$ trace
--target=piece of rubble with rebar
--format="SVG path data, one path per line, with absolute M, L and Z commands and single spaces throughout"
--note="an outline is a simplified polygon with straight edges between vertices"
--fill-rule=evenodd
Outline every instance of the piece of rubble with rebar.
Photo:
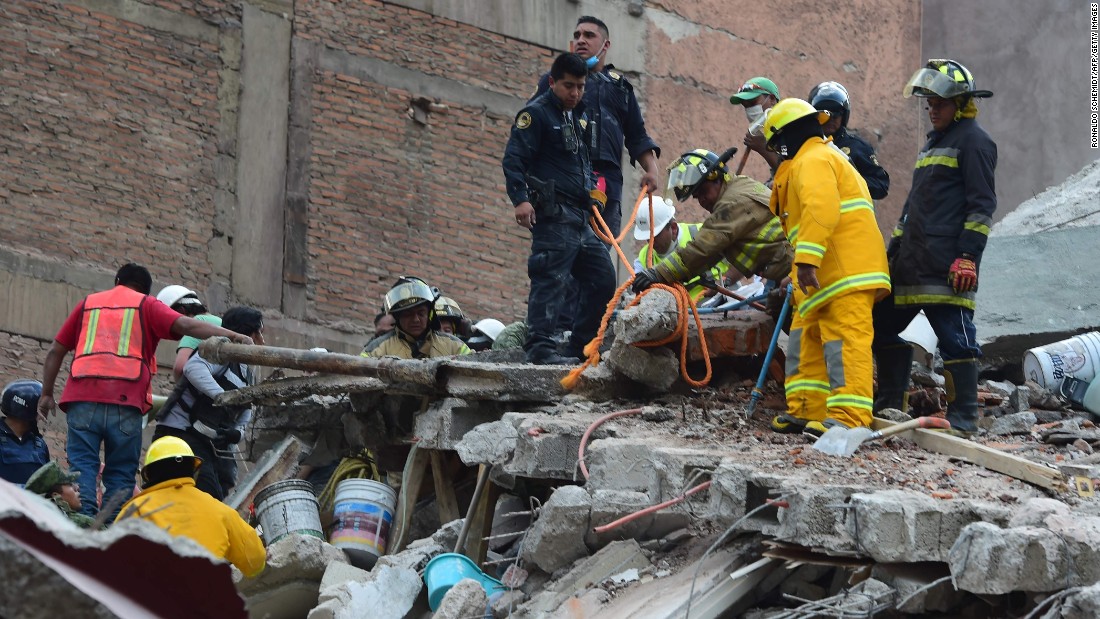
M 998 616 L 1067 607 L 1065 600 L 1087 598 L 1100 569 L 1100 539 L 1094 503 L 1059 469 L 992 447 L 926 430 L 908 431 L 886 442 L 863 445 L 853 458 L 837 458 L 810 450 L 808 439 L 766 431 L 767 410 L 750 419 L 745 413 L 751 379 L 731 379 L 708 391 L 685 390 L 675 379 L 665 387 L 623 378 L 614 361 L 616 349 L 652 337 L 664 318 L 658 313 L 622 321 L 606 363 L 588 370 L 576 393 L 566 393 L 560 384 L 564 369 L 479 359 L 382 360 L 209 341 L 201 353 L 215 362 L 233 360 L 327 374 L 266 383 L 225 397 L 265 405 L 255 419 L 254 448 L 261 449 L 292 432 L 311 442 L 324 429 L 340 428 L 349 449 L 376 448 L 409 439 L 403 492 L 387 553 L 377 566 L 417 573 L 436 555 L 455 549 L 435 531 L 467 531 L 458 549 L 513 588 L 491 599 L 496 616 L 703 617 L 731 616 L 788 617 L 868 617 L 884 613 Z M 755 312 L 726 321 L 727 341 L 740 342 L 745 357 L 762 353 L 772 326 L 761 329 Z M 349 579 L 341 582 L 339 595 L 320 589 L 324 613 L 355 603 Z M 737 326 L 752 323 L 759 330 L 749 339 Z M 670 367 L 659 352 L 655 364 Z

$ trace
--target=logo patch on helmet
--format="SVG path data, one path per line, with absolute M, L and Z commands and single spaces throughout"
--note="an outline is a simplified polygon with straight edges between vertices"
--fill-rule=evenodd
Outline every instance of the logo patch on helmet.
M 531 124 L 532 120 L 531 115 L 527 112 L 523 112 L 516 118 L 516 127 L 521 130 L 528 128 Z

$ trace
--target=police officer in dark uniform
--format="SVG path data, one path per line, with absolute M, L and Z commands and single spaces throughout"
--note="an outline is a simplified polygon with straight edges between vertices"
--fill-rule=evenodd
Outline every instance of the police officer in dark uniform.
M 588 342 L 596 335 L 604 308 L 614 293 L 615 275 L 609 255 L 589 226 L 595 181 L 588 155 L 592 139 L 582 99 L 588 70 L 583 59 L 576 54 L 566 53 L 559 56 L 552 65 L 548 91 L 531 101 L 516 117 L 502 162 L 508 195 L 514 206 L 516 223 L 532 231 L 532 249 L 528 264 L 528 274 L 531 281 L 527 321 L 529 332 L 524 348 L 529 362 L 540 364 L 563 364 L 575 362 Z M 569 273 L 579 284 L 579 307 L 572 333 L 563 356 L 558 354 L 553 338 L 555 322 L 559 314 Z
M 831 136 L 835 145 L 843 151 L 866 182 L 871 196 L 875 200 L 887 197 L 889 186 L 889 175 L 879 164 L 873 148 L 868 142 L 846 131 L 850 110 L 849 96 L 844 86 L 834 81 L 828 81 L 815 86 L 811 91 L 807 99 L 816 109 L 828 112 L 833 116 L 822 128 L 826 136 Z

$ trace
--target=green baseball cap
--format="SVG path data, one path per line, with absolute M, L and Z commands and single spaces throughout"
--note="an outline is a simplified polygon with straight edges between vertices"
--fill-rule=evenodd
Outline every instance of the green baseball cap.
M 39 495 L 45 496 L 55 487 L 59 485 L 75 483 L 79 478 L 78 473 L 67 473 L 63 471 L 59 464 L 54 460 L 43 465 L 33 473 L 31 475 L 24 486 L 26 490 Z
M 730 104 L 739 105 L 765 94 L 769 94 L 773 96 L 778 100 L 780 96 L 778 87 L 773 81 L 765 77 L 753 77 L 744 83 L 737 93 L 733 94 L 730 98 Z

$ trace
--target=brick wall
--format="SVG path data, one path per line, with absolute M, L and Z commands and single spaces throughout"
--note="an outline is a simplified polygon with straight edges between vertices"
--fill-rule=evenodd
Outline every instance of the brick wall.
M 77 7 L 36 1 L 13 0 L 0 7 L 0 199 L 7 204 L 0 226 L 0 243 L 79 263 L 117 265 L 128 259 L 157 267 L 158 276 L 192 282 L 205 280 L 212 272 L 204 249 L 211 236 L 214 142 L 218 61 L 216 45 L 177 39 L 163 33 Z

